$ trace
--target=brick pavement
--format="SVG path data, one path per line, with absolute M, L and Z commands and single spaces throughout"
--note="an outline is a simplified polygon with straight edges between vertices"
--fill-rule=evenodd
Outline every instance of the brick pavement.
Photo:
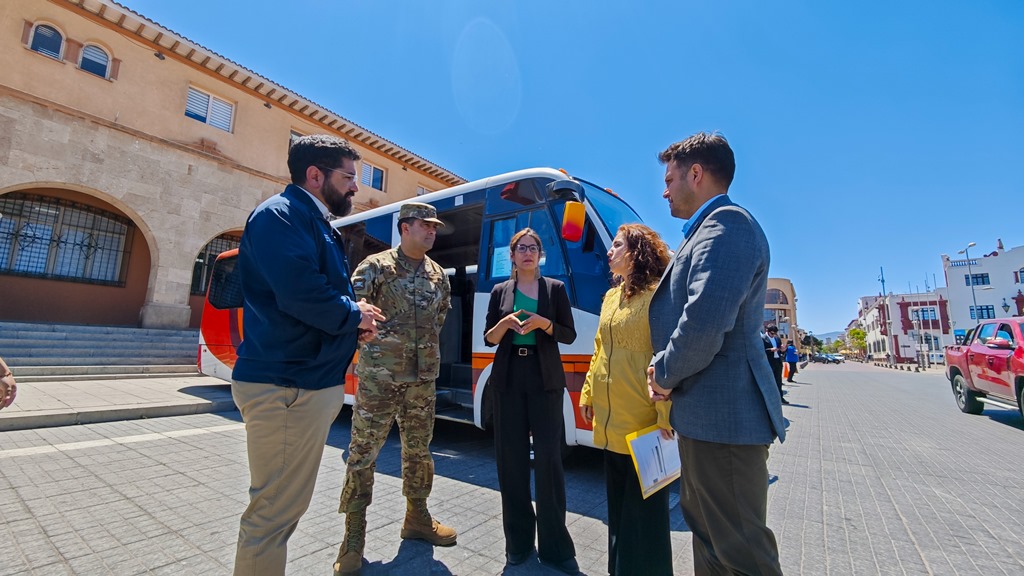
M 1024 503 L 1014 493 L 1024 468 L 1024 424 L 1015 412 L 988 407 L 982 417 L 959 414 L 942 375 L 904 373 L 857 364 L 808 367 L 789 390 L 789 441 L 772 447 L 769 469 L 775 478 L 769 491 L 769 524 L 778 536 L 786 574 L 1024 574 Z M 0 575 L 57 574 L 230 574 L 238 516 L 246 504 L 247 473 L 243 431 L 236 412 L 0 432 L 0 543 Z M 433 445 L 438 471 L 430 507 L 436 516 L 460 529 L 458 546 L 434 549 L 422 542 L 404 542 L 397 536 L 404 512 L 397 439 L 393 434 L 379 460 L 374 504 L 370 507 L 366 574 L 526 574 L 555 574 L 535 562 L 504 568 L 499 498 L 489 434 L 464 425 L 439 421 Z M 342 535 L 341 517 L 336 513 L 348 441 L 348 409 L 332 430 L 312 505 L 291 541 L 289 575 L 328 574 Z M 567 462 L 569 524 L 584 574 L 606 574 L 604 493 L 599 453 L 580 448 Z M 676 574 L 691 573 L 690 538 L 676 508 L 672 513 Z

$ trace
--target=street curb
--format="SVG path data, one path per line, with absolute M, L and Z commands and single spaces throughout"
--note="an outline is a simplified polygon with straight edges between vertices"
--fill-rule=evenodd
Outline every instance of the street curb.
M 0 432 L 107 422 L 212 413 L 228 412 L 238 410 L 232 400 L 219 400 L 215 401 L 179 404 L 145 404 L 111 408 L 85 409 L 80 411 L 70 410 L 54 410 L 6 415 L 0 412 Z

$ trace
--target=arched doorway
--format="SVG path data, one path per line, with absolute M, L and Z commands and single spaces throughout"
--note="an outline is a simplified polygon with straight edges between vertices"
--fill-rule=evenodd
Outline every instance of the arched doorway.
M 209 281 L 209 275 L 212 270 L 214 262 L 219 254 L 227 250 L 238 248 L 241 238 L 241 230 L 235 230 L 222 233 L 208 242 L 195 258 L 189 298 L 189 305 L 191 310 L 190 327 L 196 329 L 200 326 L 204 300 Z
M 137 326 L 141 308 L 145 301 L 151 262 L 150 249 L 143 233 L 132 218 L 107 202 L 82 192 L 64 189 L 40 187 L 20 190 L 0 195 L 0 291 L 0 319 L 10 321 Z

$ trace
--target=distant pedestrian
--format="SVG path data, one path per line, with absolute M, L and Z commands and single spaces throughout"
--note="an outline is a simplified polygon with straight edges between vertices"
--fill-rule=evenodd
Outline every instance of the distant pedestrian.
M 655 353 L 648 370 L 650 391 L 657 399 L 672 394 L 671 421 L 678 435 L 682 468 L 681 509 L 691 531 L 695 574 L 781 574 L 777 541 L 766 523 L 769 447 L 776 438 L 785 439 L 784 418 L 771 371 L 759 347 L 759 330 L 762 325 L 770 256 L 766 236 L 753 216 L 726 196 L 735 172 L 734 154 L 723 136 L 700 132 L 667 148 L 658 157 L 666 165 L 664 194 L 673 216 L 685 220 L 683 239 L 651 300 L 650 313 L 652 342 Z
M 784 397 L 782 388 L 783 384 L 782 375 L 785 350 L 778 335 L 778 328 L 774 325 L 768 325 L 762 337 L 765 353 L 777 387 L 782 404 L 790 404 Z
M 650 336 L 649 309 L 651 298 L 669 259 L 668 247 L 654 231 L 642 224 L 627 224 L 620 227 L 607 254 L 615 285 L 604 295 L 595 342 L 595 349 L 580 397 L 580 413 L 584 420 L 593 424 L 594 446 L 603 449 L 608 511 L 608 574 L 656 576 L 673 574 L 669 513 L 669 490 L 664 488 L 644 499 L 637 472 L 632 461 L 626 439 L 629 434 L 657 424 L 666 440 L 673 437 L 669 416 L 671 401 L 655 402 L 649 396 L 646 379 L 646 369 L 653 354 Z
M 17 385 L 14 376 L 12 372 L 2 358 L 0 358 L 0 409 L 6 408 L 13 404 L 17 395 Z
M 493 386 L 496 459 L 502 506 L 502 515 L 507 562 L 514 565 L 523 563 L 532 555 L 536 541 L 540 561 L 568 574 L 578 574 L 574 545 L 566 526 L 566 495 L 561 453 L 564 432 L 563 403 L 566 381 L 558 343 L 571 344 L 576 338 L 572 308 L 563 282 L 540 275 L 540 261 L 544 254 L 539 234 L 527 227 L 513 235 L 509 248 L 513 269 L 511 278 L 492 288 L 485 322 L 484 339 L 487 346 L 497 346 L 488 385 Z M 530 462 L 531 436 L 532 440 L 536 510 L 531 501 Z
M 334 569 L 335 574 L 347 576 L 360 573 L 365 545 L 366 511 L 372 499 L 376 460 L 394 423 L 398 423 L 401 445 L 403 494 L 406 498 L 407 509 L 400 536 L 405 539 L 422 539 L 434 545 L 447 546 L 456 544 L 457 531 L 432 518 L 427 506 L 434 475 L 434 463 L 429 447 L 433 432 L 436 400 L 435 382 L 440 370 L 439 335 L 450 307 L 450 284 L 444 269 L 426 255 L 435 242 L 438 228 L 444 226 L 432 205 L 410 202 L 401 206 L 398 219 L 399 246 L 367 257 L 352 274 L 355 293 L 380 308 L 387 319 L 378 325 L 378 338 L 362 345 L 356 370 L 359 380 L 353 411 L 346 475 L 338 511 L 345 514 L 345 534 Z
M 786 347 L 785 358 L 789 368 L 787 381 L 791 383 L 794 382 L 794 377 L 797 372 L 797 365 L 799 361 L 799 354 L 795 346 L 791 340 Z
M 326 134 L 300 137 L 290 146 L 287 162 L 292 182 L 284 191 L 260 204 L 248 218 L 241 240 L 238 264 L 244 298 L 243 313 L 244 333 L 233 372 L 232 394 L 245 424 L 250 477 L 249 504 L 241 517 L 234 571 L 235 576 L 280 576 L 285 573 L 288 540 L 311 501 L 328 431 L 344 403 L 344 379 L 360 338 L 373 337 L 376 321 L 384 319 L 377 307 L 356 300 L 349 278 L 349 268 L 341 240 L 328 221 L 331 214 L 340 216 L 349 213 L 356 190 L 356 163 L 361 157 L 348 142 Z

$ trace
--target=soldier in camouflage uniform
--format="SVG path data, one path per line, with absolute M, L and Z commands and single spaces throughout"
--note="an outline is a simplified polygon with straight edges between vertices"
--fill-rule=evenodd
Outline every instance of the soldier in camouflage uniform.
M 365 541 L 365 511 L 371 502 L 376 460 L 393 424 L 397 419 L 402 443 L 403 494 L 407 497 L 407 512 L 400 537 L 426 540 L 435 545 L 455 545 L 457 532 L 434 520 L 427 509 L 426 501 L 432 487 L 434 464 L 429 450 L 435 415 L 435 383 L 440 367 L 439 334 L 450 306 L 450 284 L 442 267 L 425 255 L 434 243 L 437 228 L 443 225 L 432 206 L 419 203 L 407 203 L 401 207 L 398 224 L 401 241 L 399 247 L 367 257 L 353 273 L 352 280 L 356 295 L 381 308 L 388 320 L 378 323 L 378 338 L 362 345 L 356 370 L 359 381 L 353 413 L 347 469 L 339 510 L 346 515 L 346 534 L 334 569 L 337 576 L 359 574 Z

